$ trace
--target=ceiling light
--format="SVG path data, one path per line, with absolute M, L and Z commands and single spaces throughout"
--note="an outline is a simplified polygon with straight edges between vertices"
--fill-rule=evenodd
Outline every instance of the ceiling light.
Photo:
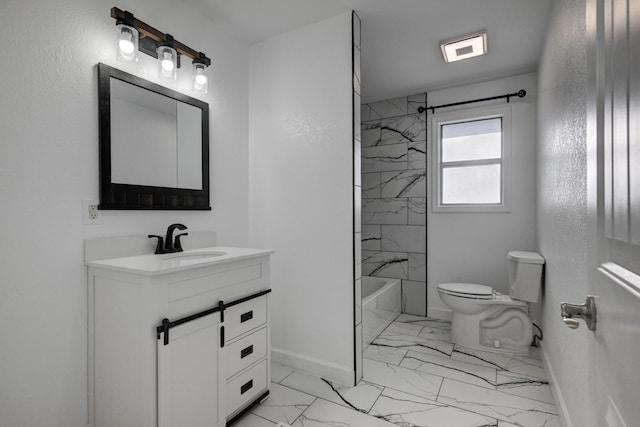
M 477 56 L 483 55 L 487 53 L 487 37 L 486 33 L 480 33 L 461 37 L 451 41 L 441 43 L 441 49 L 445 62 L 453 62 Z

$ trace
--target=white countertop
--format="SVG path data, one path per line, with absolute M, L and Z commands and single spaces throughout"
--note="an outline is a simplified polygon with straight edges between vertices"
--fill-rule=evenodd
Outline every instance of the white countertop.
M 197 267 L 203 267 L 273 254 L 274 250 L 270 250 L 216 246 L 189 250 L 176 253 L 156 255 L 149 254 L 89 261 L 85 264 L 90 267 L 102 268 L 150 276 L 185 270 Z

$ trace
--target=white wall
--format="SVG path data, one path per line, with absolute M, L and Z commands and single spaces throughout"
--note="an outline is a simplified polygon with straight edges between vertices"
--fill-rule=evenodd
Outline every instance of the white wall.
M 253 46 L 250 55 L 250 245 L 275 249 L 272 259 L 272 341 L 274 358 L 345 383 L 353 381 L 353 313 L 353 207 L 351 13 L 347 13 L 273 38 Z
M 34 1 L 0 1 L 0 55 L 2 62 L 0 85 L 0 226 L 2 231 L 0 249 L 0 425 L 7 427 L 20 426 L 74 427 L 87 425 L 87 306 L 86 277 L 83 261 L 83 239 L 95 236 L 160 233 L 172 222 L 181 221 L 192 229 L 212 229 L 217 231 L 220 244 L 245 246 L 248 242 L 248 48 L 218 31 L 187 6 L 166 0 L 121 0 L 117 5 L 159 29 L 171 33 L 179 40 L 207 54 L 214 62 L 209 94 L 198 97 L 210 103 L 211 180 L 213 212 L 102 212 L 102 225 L 83 226 L 80 199 L 98 197 L 98 109 L 96 64 L 100 61 L 119 68 L 126 68 L 115 61 L 114 35 L 115 21 L 108 15 L 112 4 L 94 0 Z M 133 73 L 154 80 L 155 66 L 142 54 L 143 59 Z M 186 70 L 188 75 L 190 61 L 185 59 Z
M 540 252 L 546 259 L 546 269 L 543 308 L 544 349 L 551 363 L 559 388 L 563 390 L 565 402 L 557 409 L 570 412 L 573 427 L 591 425 L 585 405 L 588 396 L 589 378 L 591 370 L 587 363 L 588 343 L 583 334 L 570 331 L 559 318 L 559 305 L 561 301 L 578 302 L 583 301 L 588 292 L 587 209 L 587 168 L 586 125 L 587 66 L 585 16 L 585 0 L 554 2 L 539 70 L 538 143 L 537 239 Z
M 430 209 L 433 199 L 430 187 L 428 191 L 427 246 L 427 270 L 428 274 L 427 297 L 429 315 L 444 318 L 450 317 L 450 310 L 441 302 L 437 290 L 437 284 L 445 282 L 468 282 L 488 285 L 503 293 L 508 293 L 508 264 L 506 255 L 509 250 L 536 250 L 535 233 L 535 202 L 536 90 L 536 73 L 530 73 L 511 77 L 436 91 L 427 92 L 428 105 L 438 105 L 517 92 L 521 89 L 527 90 L 526 98 L 513 98 L 509 104 L 502 100 L 451 108 L 441 111 L 449 112 L 481 105 L 508 105 L 512 108 L 511 165 L 511 212 L 435 213 Z M 428 137 L 431 142 L 431 113 L 427 115 Z M 431 168 L 431 150 L 426 164 Z

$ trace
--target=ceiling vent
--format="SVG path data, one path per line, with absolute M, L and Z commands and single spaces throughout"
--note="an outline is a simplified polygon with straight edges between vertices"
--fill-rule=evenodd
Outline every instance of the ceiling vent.
M 477 56 L 483 55 L 487 53 L 487 37 L 486 32 L 460 37 L 453 40 L 441 43 L 441 49 L 445 62 L 453 62 Z

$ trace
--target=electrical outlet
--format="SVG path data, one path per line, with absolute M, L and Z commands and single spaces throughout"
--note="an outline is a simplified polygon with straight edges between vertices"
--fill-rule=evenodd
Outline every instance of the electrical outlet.
M 102 223 L 101 213 L 98 207 L 100 202 L 93 200 L 82 200 L 83 223 L 86 225 L 94 225 Z
M 94 221 L 99 219 L 98 205 L 91 203 L 90 203 L 88 207 L 88 210 L 89 220 Z

